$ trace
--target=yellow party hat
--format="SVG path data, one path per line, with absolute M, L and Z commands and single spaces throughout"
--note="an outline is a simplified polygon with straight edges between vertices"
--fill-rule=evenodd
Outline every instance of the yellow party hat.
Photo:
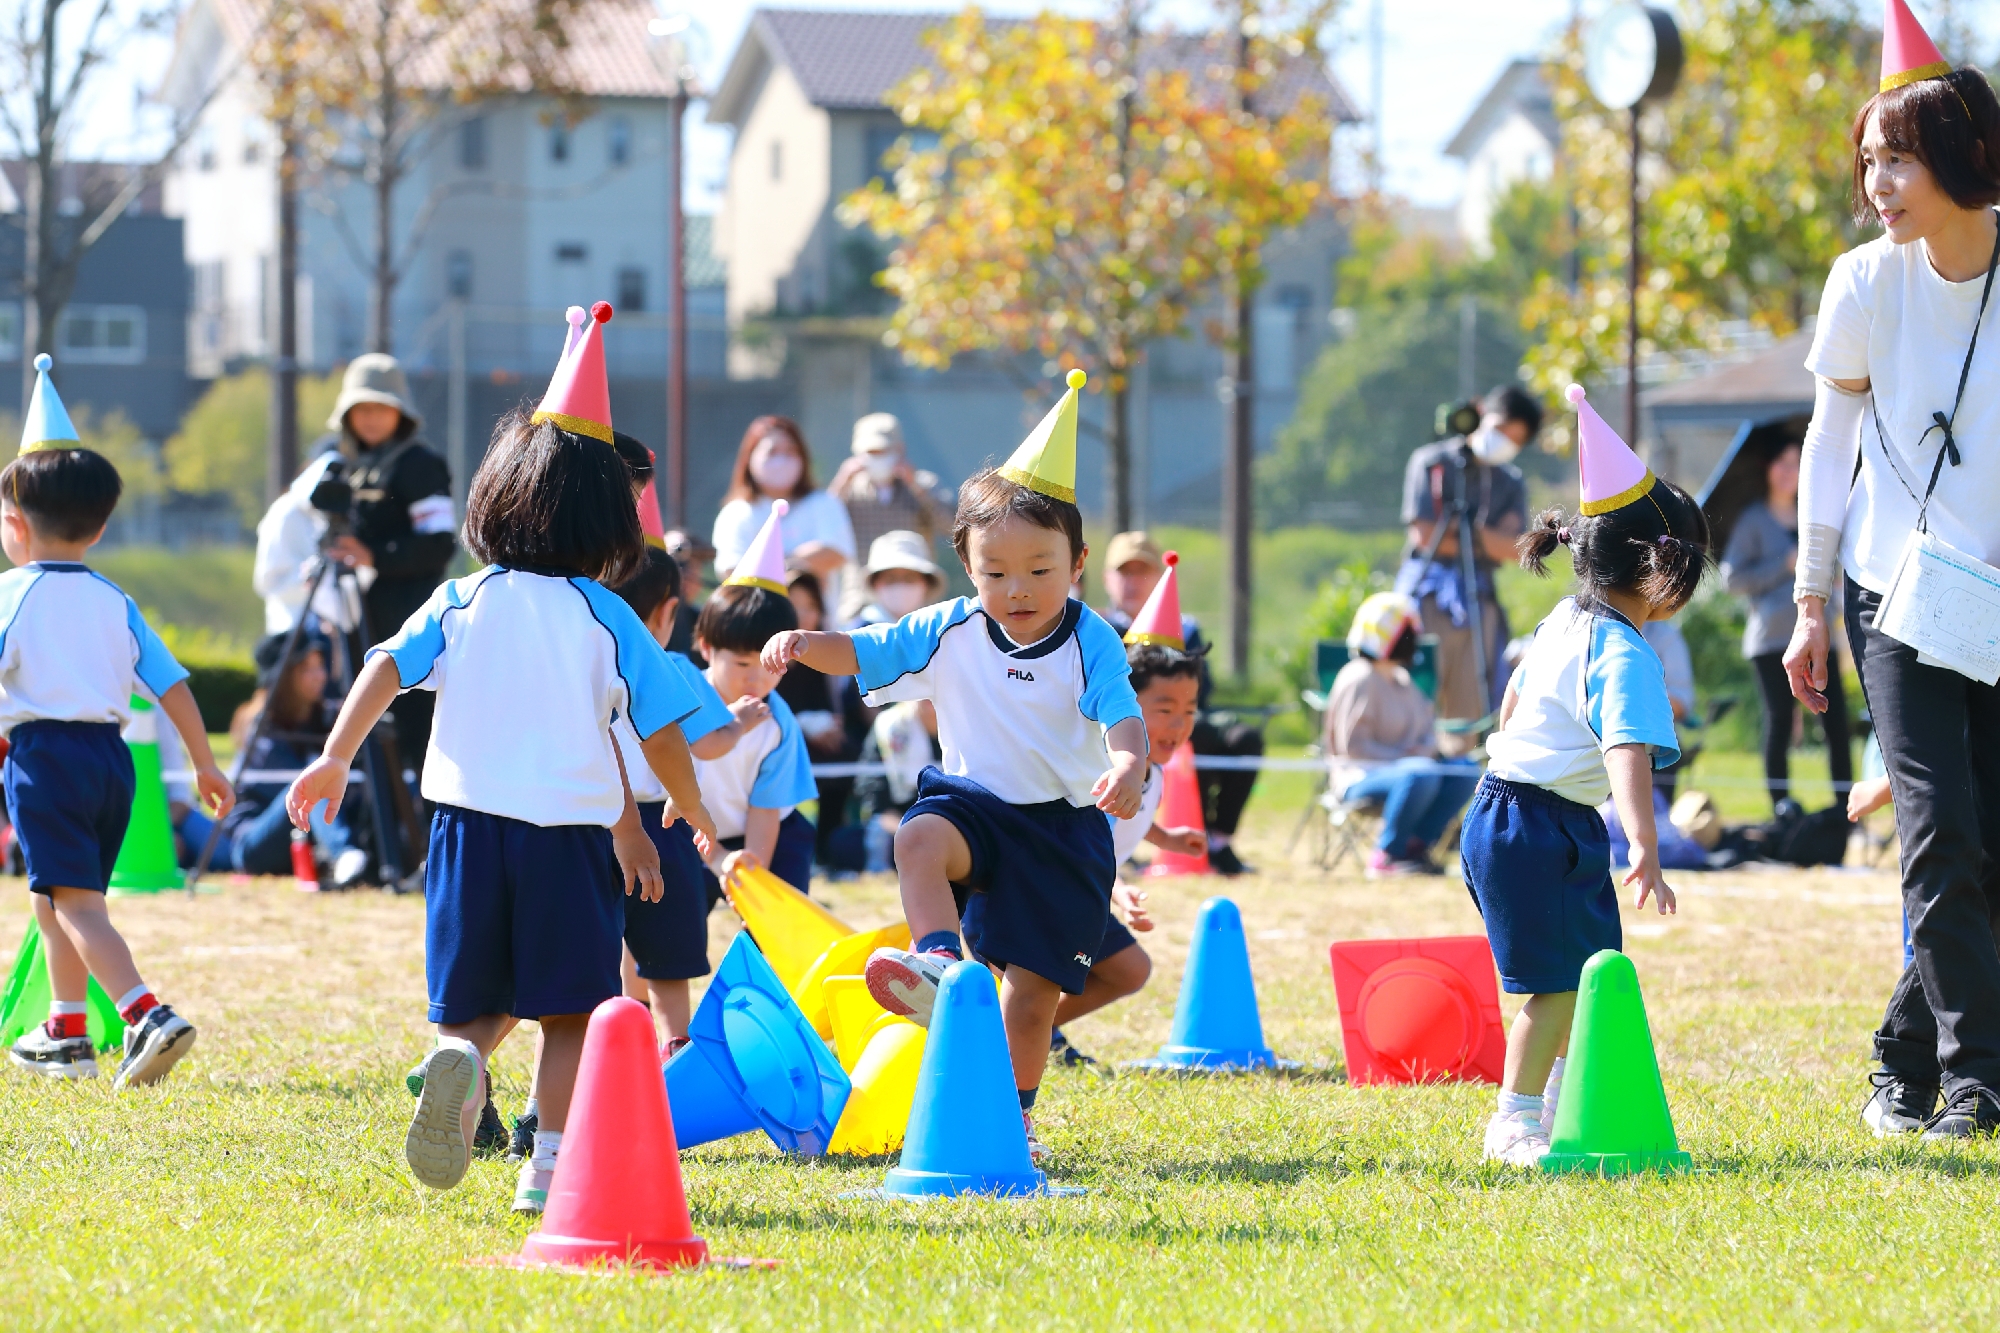
M 1072 369 L 1066 376 L 1067 391 L 998 471 L 1000 475 L 1022 486 L 1067 503 L 1075 504 L 1077 397 L 1087 378 L 1081 369 Z

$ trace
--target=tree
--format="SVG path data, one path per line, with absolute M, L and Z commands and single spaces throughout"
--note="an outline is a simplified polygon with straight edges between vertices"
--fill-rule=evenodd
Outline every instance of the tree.
M 269 412 L 272 374 L 265 367 L 257 366 L 215 380 L 183 417 L 178 431 L 161 448 L 168 483 L 175 489 L 191 493 L 227 492 L 247 525 L 254 525 L 270 500 L 265 493 L 265 461 L 269 455 L 271 423 Z M 321 377 L 302 377 L 298 383 L 300 414 L 308 421 L 322 420 L 331 410 L 338 394 L 340 376 L 337 371 Z
M 1137 5 L 1128 2 L 1110 27 L 1047 15 L 1019 24 L 991 24 L 970 8 L 926 38 L 937 68 L 914 72 L 890 98 L 911 130 L 937 136 L 933 145 L 909 135 L 891 156 L 895 186 L 877 181 L 843 201 L 839 219 L 896 241 L 881 283 L 899 299 L 885 340 L 913 364 L 938 368 L 975 349 L 1029 351 L 1095 372 L 1109 398 L 1106 439 L 1112 521 L 1120 529 L 1132 525 L 1129 378 L 1148 341 L 1176 334 L 1229 262 L 1241 280 L 1254 282 L 1257 244 L 1266 234 L 1301 222 L 1319 194 L 1329 132 L 1325 106 L 1308 95 L 1262 120 L 1239 112 L 1226 79 L 1220 86 L 1186 68 L 1202 48 L 1144 34 Z

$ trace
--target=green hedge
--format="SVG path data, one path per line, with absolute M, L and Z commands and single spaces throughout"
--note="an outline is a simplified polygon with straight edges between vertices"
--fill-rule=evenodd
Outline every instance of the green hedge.
M 227 663 L 196 663 L 185 663 L 190 673 L 188 684 L 208 729 L 212 734 L 227 731 L 236 710 L 250 698 L 256 687 L 256 673 L 253 667 Z

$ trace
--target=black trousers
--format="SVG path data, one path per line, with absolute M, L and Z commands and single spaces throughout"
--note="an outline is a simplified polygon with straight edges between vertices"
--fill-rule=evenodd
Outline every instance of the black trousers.
M 1209 771 L 1199 773 L 1205 826 L 1208 832 L 1227 836 L 1234 834 L 1258 776 L 1255 770 Z M 1261 756 L 1265 750 L 1261 729 L 1234 721 L 1225 727 L 1205 716 L 1195 724 L 1191 738 L 1192 748 L 1197 755 L 1238 756 Z M 1228 713 L 1211 716 L 1228 719 Z
M 1995 932 L 2000 915 L 2000 738 L 2000 686 L 1985 686 L 1947 669 L 1918 664 L 1916 651 L 1871 628 L 1881 597 L 1847 581 L 1846 619 L 1863 689 L 1881 746 L 1895 804 L 1904 899 L 1915 957 L 1893 990 L 1875 1045 L 1882 1068 L 1917 1082 L 1942 1081 L 1947 1095 L 1968 1083 L 2000 1091 L 2000 951 Z
M 1782 662 L 1782 651 L 1752 657 L 1764 710 L 1763 755 L 1767 786 L 1773 804 L 1789 794 L 1789 755 L 1796 706 Z M 1850 726 L 1841 673 L 1829 668 L 1827 689 L 1828 709 L 1820 718 L 1826 740 L 1836 804 L 1844 804 L 1853 776 Z

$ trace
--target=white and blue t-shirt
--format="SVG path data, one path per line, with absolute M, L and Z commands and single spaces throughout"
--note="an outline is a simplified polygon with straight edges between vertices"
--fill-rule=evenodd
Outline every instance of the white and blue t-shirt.
M 962 598 L 918 610 L 891 624 L 872 626 L 851 632 L 859 667 L 858 678 L 871 706 L 930 698 L 936 704 L 943 772 L 971 779 L 1011 804 L 1026 805 L 1062 799 L 1077 807 L 1092 806 L 1091 789 L 1109 765 L 1103 732 L 1124 719 L 1142 717 L 1130 681 L 1125 649 L 1116 632 L 1084 603 L 1070 599 L 1056 628 L 1035 644 L 1017 645 L 972 599 Z
M 1582 609 L 1573 598 L 1565 598 L 1540 624 L 1510 683 L 1518 701 L 1504 729 L 1488 739 L 1489 772 L 1502 779 L 1540 786 L 1570 800 L 1594 807 L 1609 799 L 1612 790 L 1602 754 L 1618 745 L 1645 745 L 1656 770 L 1677 762 L 1680 752 L 1661 661 L 1639 631 L 1613 613 Z
M 764 698 L 771 715 L 741 737 L 729 753 L 715 760 L 696 759 L 696 772 L 704 803 L 713 820 L 718 839 L 744 836 L 749 808 L 777 809 L 782 819 L 804 801 L 817 798 L 817 787 L 811 771 L 810 753 L 792 710 L 775 691 Z
M 1164 775 L 1161 765 L 1149 763 L 1148 771 L 1142 792 L 1140 808 L 1137 814 L 1129 819 L 1110 818 L 1116 862 L 1121 865 L 1130 859 L 1155 823 L 1164 788 Z
M 661 649 L 676 675 L 686 683 L 698 701 L 697 711 L 680 723 L 686 741 L 691 745 L 734 720 L 733 716 L 700 670 L 685 655 Z M 668 792 L 648 763 L 628 717 L 621 716 L 613 725 L 612 731 L 622 755 L 629 785 L 637 803 L 662 803 L 668 799 Z
M 546 826 L 586 824 L 611 827 L 623 811 L 623 794 L 609 729 L 616 718 L 626 716 L 642 739 L 694 715 L 700 702 L 627 603 L 602 585 L 581 576 L 546 575 L 492 565 L 474 575 L 446 583 L 388 640 L 368 651 L 392 657 L 402 689 L 432 689 L 439 695 L 421 792 L 428 800 Z
M 114 584 L 80 562 L 32 562 L 0 574 L 0 735 L 27 720 L 48 720 L 126 724 L 131 716 L 130 701 L 135 681 L 156 699 L 189 675 L 147 623 L 134 601 Z

